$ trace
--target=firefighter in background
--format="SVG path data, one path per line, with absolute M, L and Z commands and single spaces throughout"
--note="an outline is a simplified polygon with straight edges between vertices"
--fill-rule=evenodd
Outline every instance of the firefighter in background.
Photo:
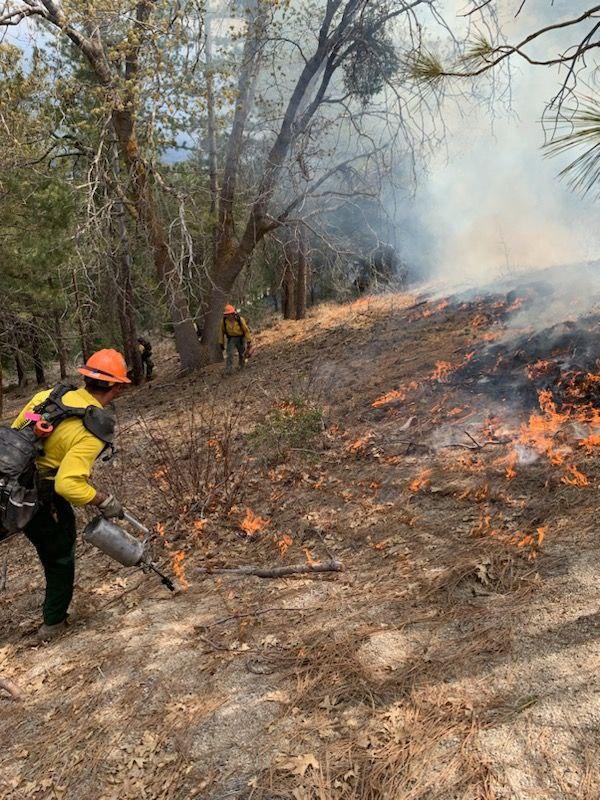
M 245 320 L 236 310 L 233 306 L 229 304 L 225 306 L 222 324 L 220 334 L 220 344 L 222 350 L 226 349 L 226 363 L 225 374 L 231 374 L 233 367 L 234 350 L 237 350 L 240 370 L 244 368 L 246 356 L 249 355 L 251 340 L 251 332 Z
M 140 336 L 137 340 L 142 363 L 142 370 L 147 381 L 151 380 L 153 376 L 154 364 L 152 357 L 152 345 L 148 340 Z

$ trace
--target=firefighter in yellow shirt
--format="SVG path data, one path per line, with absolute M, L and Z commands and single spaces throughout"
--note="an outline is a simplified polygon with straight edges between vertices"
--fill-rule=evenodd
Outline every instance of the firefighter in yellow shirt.
M 225 305 L 224 314 L 220 334 L 220 344 L 222 349 L 225 349 L 225 340 L 226 342 L 226 364 L 225 373 L 230 374 L 233 369 L 234 350 L 238 350 L 239 368 L 243 369 L 245 365 L 246 351 L 251 341 L 251 332 L 245 320 L 236 310 L 234 306 L 230 305 Z
M 36 549 L 45 573 L 46 587 L 43 609 L 43 624 L 38 633 L 38 638 L 43 641 L 50 639 L 65 628 L 74 585 L 76 524 L 73 506 L 95 505 L 106 518 L 123 516 L 123 508 L 116 498 L 93 487 L 89 480 L 94 463 L 106 447 L 111 445 L 114 421 L 105 408 L 122 393 L 124 386 L 129 383 L 126 364 L 122 355 L 115 350 L 102 350 L 93 354 L 79 371 L 84 377 L 84 386 L 61 394 L 60 403 L 67 408 L 88 409 L 85 417 L 67 417 L 60 422 L 44 442 L 44 453 L 36 460 L 40 477 L 39 508 L 23 531 Z M 11 427 L 20 428 L 27 422 L 27 415 L 50 397 L 52 389 L 37 393 L 20 413 Z

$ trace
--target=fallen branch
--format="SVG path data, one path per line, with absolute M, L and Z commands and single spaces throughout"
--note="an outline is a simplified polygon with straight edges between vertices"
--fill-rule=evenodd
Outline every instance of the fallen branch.
M 304 574 L 330 572 L 340 572 L 343 568 L 342 563 L 336 560 L 332 560 L 327 562 L 321 562 L 313 564 L 305 564 L 268 568 L 264 568 L 256 566 L 198 568 L 195 574 L 204 574 L 208 575 L 215 574 L 249 575 L 264 578 L 280 578 L 295 574 Z
M 465 449 L 473 451 L 477 451 L 482 449 L 488 446 L 494 446 L 506 444 L 509 444 L 511 440 L 490 440 L 480 443 L 476 442 L 476 444 L 472 445 L 462 443 L 458 443 L 443 445 L 442 446 L 443 449 L 450 448 L 456 448 Z M 469 434 L 466 434 L 471 438 Z
M 0 688 L 6 692 L 11 696 L 13 700 L 18 701 L 23 701 L 23 696 L 19 688 L 11 681 L 7 679 L 0 677 Z

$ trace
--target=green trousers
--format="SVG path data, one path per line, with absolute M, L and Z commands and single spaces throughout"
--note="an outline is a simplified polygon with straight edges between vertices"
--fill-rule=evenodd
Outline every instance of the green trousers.
M 43 621 L 48 625 L 58 624 L 66 619 L 68 610 L 73 594 L 75 571 L 76 522 L 73 508 L 65 499 L 55 493 L 51 481 L 42 481 L 42 488 L 40 492 L 40 507 L 25 529 L 25 535 L 35 547 L 45 573 L 46 587 L 43 609 Z
M 246 343 L 244 336 L 233 336 L 227 338 L 226 355 L 226 371 L 228 372 L 232 371 L 233 367 L 234 352 L 237 349 L 239 360 L 239 364 L 240 368 L 243 368 L 245 364 L 245 360 L 244 356 Z

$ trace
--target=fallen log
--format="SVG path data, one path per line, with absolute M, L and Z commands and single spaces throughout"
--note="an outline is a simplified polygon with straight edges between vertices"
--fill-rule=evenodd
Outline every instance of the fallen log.
M 11 681 L 7 679 L 0 677 L 0 690 L 3 690 L 9 694 L 14 700 L 19 701 L 23 701 L 23 696 L 19 688 Z
M 297 574 L 305 574 L 342 571 L 343 567 L 342 563 L 336 560 L 325 561 L 312 564 L 307 563 L 303 564 L 278 567 L 266 568 L 256 566 L 222 567 L 206 567 L 198 568 L 194 573 L 207 575 L 216 574 L 247 575 L 265 578 L 279 578 Z

